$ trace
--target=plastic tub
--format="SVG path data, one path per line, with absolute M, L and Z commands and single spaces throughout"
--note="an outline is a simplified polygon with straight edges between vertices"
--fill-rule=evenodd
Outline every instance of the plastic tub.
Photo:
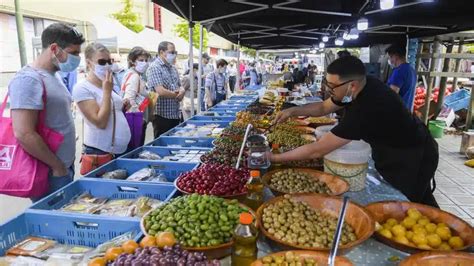
M 211 116 L 207 116 L 197 115 L 199 116 L 194 116 L 188 120 L 186 121 L 189 122 L 199 121 L 216 122 L 222 121 L 231 122 L 233 121 L 237 118 L 234 116 L 215 116 L 217 117 Z
M 359 191 L 364 189 L 368 168 L 368 163 L 371 152 L 370 145 L 362 141 L 351 141 L 351 142 L 340 148 L 324 156 L 324 171 L 331 174 L 344 178 L 350 184 L 350 191 Z
M 446 123 L 444 121 L 440 121 L 432 120 L 430 121 L 429 122 L 429 130 L 433 138 L 442 138 L 444 135 L 444 128 L 446 127 Z
M 182 137 L 166 136 L 162 136 L 157 139 L 147 144 L 147 146 L 156 146 L 179 147 L 202 147 L 211 148 L 213 147 L 212 142 L 215 138 L 208 138 L 186 137 Z
M 101 216 L 91 217 L 74 217 L 64 216 L 59 213 L 31 213 L 27 212 L 20 215 L 12 219 L 0 226 L 0 256 L 4 256 L 6 251 L 29 236 L 34 236 L 52 239 L 62 244 L 95 247 L 113 238 L 128 232 L 140 233 L 140 224 L 138 220 L 132 221 L 125 221 L 105 219 Z
M 163 159 L 153 160 L 149 160 L 156 162 L 161 162 L 184 163 L 182 164 L 191 163 L 199 163 L 201 160 L 194 161 L 196 160 L 177 160 L 177 161 L 172 158 L 168 159 L 164 159 L 164 157 L 183 157 L 180 155 L 195 154 L 203 154 L 211 150 L 211 148 L 180 148 L 164 147 L 146 146 L 142 146 L 120 157 L 120 159 L 133 159 L 142 161 L 147 159 L 138 158 L 139 154 L 144 151 L 149 151 L 158 154 Z M 189 157 L 191 156 L 186 156 Z
M 330 131 L 335 125 L 327 125 L 325 126 L 320 126 L 315 129 L 315 134 L 318 141 L 322 136 Z

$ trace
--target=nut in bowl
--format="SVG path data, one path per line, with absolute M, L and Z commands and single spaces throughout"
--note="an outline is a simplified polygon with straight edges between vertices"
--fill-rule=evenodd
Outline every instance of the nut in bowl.
M 329 252 L 332 243 L 337 223 L 337 219 L 342 203 L 342 199 L 337 197 L 320 195 L 315 193 L 300 193 L 296 194 L 289 194 L 271 199 L 260 207 L 257 212 L 257 217 L 262 233 L 269 239 L 285 249 L 300 249 Z M 370 214 L 357 204 L 350 202 L 347 208 L 345 221 L 340 242 L 339 251 L 345 252 L 369 238 L 374 232 L 375 224 Z
M 391 201 L 384 201 L 370 204 L 366 207 L 378 224 L 380 224 L 375 235 L 378 240 L 386 244 L 405 252 L 413 253 L 428 250 L 440 250 L 444 251 L 457 250 L 463 250 L 471 247 L 474 243 L 474 229 L 466 222 L 454 215 L 436 208 L 421 204 L 409 202 Z
M 279 169 L 268 172 L 263 176 L 263 180 L 265 183 L 271 190 L 274 195 L 279 196 L 285 194 L 310 192 L 315 193 L 326 194 L 336 196 L 341 195 L 349 190 L 349 184 L 341 178 L 330 174 L 315 170 L 306 168 L 289 168 L 287 169 Z
M 238 203 L 237 200 L 227 200 L 217 197 L 205 195 L 192 194 L 175 198 L 155 209 L 147 213 L 141 220 L 141 230 L 147 236 L 158 236 L 162 232 L 173 232 L 177 242 L 186 250 L 203 252 L 208 258 L 220 258 L 229 255 L 232 244 L 232 237 L 234 229 L 237 224 L 240 213 L 245 212 L 250 212 L 255 218 L 255 214 L 246 206 Z
M 277 265 L 293 265 L 292 263 L 296 263 L 294 265 L 311 266 L 326 265 L 327 263 L 329 254 L 327 253 L 314 251 L 296 250 L 289 251 L 284 251 L 270 254 L 255 261 L 250 266 L 268 266 L 276 264 Z M 336 256 L 335 265 L 340 266 L 351 266 L 353 265 L 347 258 Z

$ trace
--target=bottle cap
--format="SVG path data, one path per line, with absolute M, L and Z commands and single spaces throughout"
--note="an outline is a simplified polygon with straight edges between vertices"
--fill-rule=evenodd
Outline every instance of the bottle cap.
M 279 149 L 279 146 L 281 146 L 277 143 L 272 143 L 272 149 Z
M 259 177 L 260 175 L 260 171 L 258 170 L 251 170 L 250 172 L 250 176 L 253 177 Z
M 244 213 L 241 213 L 239 218 L 241 224 L 248 225 L 252 223 L 253 221 L 253 217 L 250 213 L 246 212 L 242 212 Z

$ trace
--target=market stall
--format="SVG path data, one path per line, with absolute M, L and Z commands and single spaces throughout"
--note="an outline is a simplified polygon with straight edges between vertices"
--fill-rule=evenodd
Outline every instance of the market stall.
M 186 265 L 201 261 L 207 265 L 229 265 L 233 233 L 240 211 L 250 211 L 259 230 L 258 257 L 269 261 L 268 254 L 283 251 L 282 259 L 290 255 L 284 250 L 299 250 L 295 254 L 308 253 L 316 259 L 327 258 L 335 227 L 318 235 L 319 223 L 335 224 L 342 202 L 342 195 L 350 198 L 345 222 L 350 228 L 344 229 L 337 261 L 349 265 L 396 265 L 412 253 L 434 248 L 430 246 L 419 246 L 387 237 L 387 232 L 397 232 L 389 218 L 400 218 L 399 230 L 410 230 L 403 217 L 425 214 L 425 224 L 433 224 L 435 232 L 443 221 L 449 233 L 462 240 L 442 241 L 449 249 L 463 250 L 474 245 L 474 231 L 470 225 L 451 214 L 422 205 L 410 204 L 404 195 L 382 179 L 366 156 L 362 175 L 344 178 L 333 173 L 350 168 L 327 168 L 328 161 L 308 161 L 270 166 L 256 154 L 261 154 L 254 136 L 262 136 L 281 152 L 316 140 L 315 134 L 324 134 L 324 128 L 336 121 L 330 118 L 300 118 L 272 128 L 271 121 L 278 111 L 288 107 L 288 101 L 294 102 L 293 96 L 270 86 L 260 88 L 260 97 L 253 91 L 244 91 L 219 104 L 207 113 L 191 118 L 157 139 L 107 164 L 34 204 L 22 214 L 0 227 L 0 255 L 25 255 L 24 260 L 30 262 L 36 258 L 104 266 L 107 260 L 114 265 L 128 265 L 126 260 L 159 261 L 161 252 L 158 248 L 178 243 L 194 257 L 183 256 L 182 248 L 165 248 L 169 265 Z M 315 224 L 315 239 L 287 239 L 279 236 L 273 223 L 267 223 L 268 207 L 284 216 L 286 207 L 277 208 L 275 204 L 286 201 L 292 209 L 307 208 L 302 214 L 312 211 L 325 218 Z M 247 195 L 252 192 L 247 184 L 250 177 L 249 168 L 261 170 L 264 188 L 261 208 L 252 210 Z M 238 169 L 234 169 L 241 146 L 246 146 Z M 182 129 L 193 130 L 200 133 L 184 136 L 175 134 Z M 248 124 L 252 125 L 247 144 L 242 145 Z M 215 220 L 209 218 L 208 212 L 214 210 L 219 218 Z M 302 88 L 298 90 L 302 96 L 312 97 Z M 281 223 L 278 230 L 293 230 Z M 305 192 L 311 194 L 291 194 L 290 200 L 283 194 Z M 39 246 L 34 251 L 26 249 L 33 244 Z M 209 231 L 215 222 L 219 231 Z M 220 114 L 221 109 L 229 111 Z M 228 106 L 238 106 L 234 110 Z

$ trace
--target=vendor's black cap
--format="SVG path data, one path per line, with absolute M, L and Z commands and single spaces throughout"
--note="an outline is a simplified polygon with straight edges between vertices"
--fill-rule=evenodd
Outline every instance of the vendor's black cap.
M 202 56 L 202 58 L 206 59 L 210 59 L 210 57 L 207 53 L 203 53 Z

